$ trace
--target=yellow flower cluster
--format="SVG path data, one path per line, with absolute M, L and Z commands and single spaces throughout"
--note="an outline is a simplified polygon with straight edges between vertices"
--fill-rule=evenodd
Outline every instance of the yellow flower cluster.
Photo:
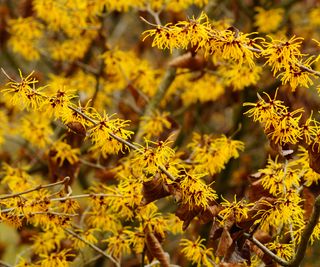
M 9 42 L 9 44 L 13 51 L 18 53 L 22 55 L 26 59 L 31 61 L 34 60 L 38 60 L 40 57 L 39 47 L 39 42 L 43 34 L 43 25 L 36 20 L 32 17 L 22 18 L 21 17 L 16 19 L 11 19 L 9 22 L 11 36 Z
M 258 31 L 264 33 L 268 33 L 276 30 L 283 19 L 284 9 L 280 8 L 270 9 L 271 10 L 266 10 L 261 7 L 258 7 L 254 10 L 258 13 L 255 16 L 255 25 L 258 29 Z
M 226 163 L 232 158 L 236 158 L 239 157 L 239 151 L 244 151 L 244 145 L 242 141 L 232 140 L 223 135 L 220 137 L 215 138 L 214 136 L 210 135 L 201 135 L 197 133 L 193 134 L 192 142 L 187 146 L 192 150 L 191 159 L 190 157 L 191 162 L 195 164 L 195 169 L 200 173 L 204 172 L 213 175 L 220 172 L 224 168 Z
M 213 252 L 212 248 L 206 248 L 206 247 L 203 243 L 205 240 L 198 237 L 197 240 L 193 241 L 186 239 L 181 239 L 180 245 L 182 248 L 181 252 L 185 254 L 185 255 L 188 260 L 192 261 L 192 263 L 197 264 L 197 267 L 203 266 L 212 267 L 216 266 L 216 261 L 214 258 Z

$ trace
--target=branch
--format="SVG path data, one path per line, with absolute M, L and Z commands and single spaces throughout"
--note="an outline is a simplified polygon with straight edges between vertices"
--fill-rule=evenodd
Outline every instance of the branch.
M 304 65 L 300 63 L 297 63 L 297 66 L 302 70 L 306 72 L 308 72 L 316 76 L 320 77 L 320 72 L 307 67 Z M 260 49 L 248 46 L 243 46 L 245 47 L 251 51 L 254 52 L 261 54 L 262 54 L 263 51 Z
M 314 229 L 318 223 L 319 222 L 320 212 L 320 195 L 318 195 L 315 201 L 312 213 L 309 221 L 305 227 L 302 234 L 301 239 L 299 244 L 295 255 L 291 261 L 290 259 L 289 266 L 292 267 L 298 267 L 303 259 L 308 245 L 309 240 L 312 234 Z
M 96 193 L 98 194 L 84 194 L 69 196 L 58 198 L 54 198 L 49 200 L 52 201 L 64 201 L 69 199 L 73 199 L 86 198 L 95 196 L 100 197 L 119 197 L 119 198 L 123 197 L 122 195 L 108 194 L 100 193 Z
M 45 188 L 47 188 L 55 186 L 60 184 L 64 184 L 70 181 L 70 177 L 68 176 L 66 176 L 62 181 L 58 181 L 58 182 L 45 185 L 39 185 L 31 189 L 26 190 L 18 193 L 9 194 L 1 196 L 0 195 L 0 200 L 11 198 L 12 198 L 29 193 L 35 191 Z
M 100 77 L 102 76 L 104 69 L 104 63 L 103 59 L 100 63 L 100 64 L 99 68 L 98 73 L 95 74 L 95 82 L 96 80 L 94 95 L 93 93 L 91 104 L 93 108 L 94 106 L 94 104 L 101 86 L 100 81 Z
M 118 267 L 120 267 L 119 261 L 118 263 L 113 257 L 106 253 L 101 249 L 93 244 L 89 242 L 76 233 L 69 229 L 65 228 L 64 230 L 71 235 L 75 237 L 83 242 L 89 246 L 94 250 L 106 258 L 110 260 Z
M 175 76 L 175 70 L 172 71 L 168 71 L 167 74 L 164 79 L 159 88 L 160 93 L 162 91 L 161 96 L 154 97 L 150 103 L 152 103 L 146 108 L 152 110 L 162 98 L 168 87 L 169 87 L 173 80 Z M 137 146 L 130 142 L 112 133 L 109 133 L 110 136 L 119 142 L 138 152 L 143 153 L 141 149 Z M 98 123 L 93 119 L 78 109 L 70 105 L 69 108 L 76 112 L 83 117 L 92 123 L 93 123 L 95 127 Z M 166 170 L 164 166 L 160 165 L 159 168 L 163 173 L 167 175 L 168 178 L 172 180 L 176 180 L 174 176 Z
M 265 254 L 269 256 L 277 263 L 283 266 L 290 266 L 288 262 L 279 257 L 271 251 L 254 237 L 251 235 L 247 233 L 244 233 L 245 238 L 246 237 L 253 243 L 262 250 Z

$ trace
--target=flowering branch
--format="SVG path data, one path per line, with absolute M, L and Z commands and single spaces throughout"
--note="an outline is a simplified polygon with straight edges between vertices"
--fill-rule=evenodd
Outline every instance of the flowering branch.
M 71 235 L 75 237 L 83 242 L 89 246 L 100 254 L 106 258 L 110 260 L 118 267 L 120 267 L 119 261 L 118 263 L 113 257 L 106 253 L 98 247 L 91 243 L 86 240 L 80 236 L 76 233 L 69 229 L 65 228 L 64 230 Z
M 109 133 L 110 136 L 119 142 L 129 147 L 134 150 L 139 152 L 142 153 L 142 152 L 137 146 L 126 140 L 112 133 Z M 159 92 L 160 91 L 165 91 L 167 88 L 172 82 L 173 81 L 175 72 L 168 72 L 165 79 L 164 80 L 160 86 Z M 75 107 L 69 106 L 69 108 L 76 112 L 83 117 L 92 123 L 93 123 L 95 127 L 98 123 L 93 119 Z M 175 177 L 166 170 L 164 166 L 160 165 L 159 168 L 163 173 L 167 175 L 168 178 L 174 181 Z M 155 103 L 151 106 L 155 106 L 157 102 L 154 102 L 154 98 L 151 102 Z M 151 109 L 152 111 L 152 107 L 150 107 Z M 171 82 L 168 81 L 171 80 Z
M 316 225 L 318 224 L 320 215 L 320 194 L 316 199 L 314 204 L 312 213 L 310 219 L 308 223 L 305 227 L 301 237 L 301 240 L 299 244 L 295 255 L 292 260 L 291 259 L 288 265 L 288 266 L 293 267 L 298 267 L 303 259 L 307 248 L 310 237 L 311 236 Z
M 310 219 L 308 223 L 305 227 L 303 232 L 301 236 L 301 240 L 299 244 L 296 252 L 294 257 L 289 261 L 286 261 L 279 257 L 271 251 L 255 238 L 251 235 L 248 233 L 244 233 L 245 238 L 246 237 L 253 243 L 258 247 L 267 255 L 271 257 L 274 261 L 282 266 L 295 267 L 299 267 L 305 255 L 306 250 L 311 236 L 316 225 L 318 224 L 320 215 L 320 194 L 316 199 L 314 205 L 312 213 Z
M 316 76 L 320 77 L 320 72 L 307 67 L 304 65 L 300 63 L 298 63 L 297 66 L 299 66 L 300 69 L 304 71 L 308 72 Z M 251 51 L 256 53 L 261 54 L 264 52 L 260 49 L 248 46 L 245 46 L 247 49 Z
M 288 262 L 279 257 L 271 251 L 260 242 L 254 237 L 248 233 L 244 233 L 245 238 L 246 237 L 260 249 L 267 255 L 271 257 L 275 262 L 283 266 L 290 266 Z
M 47 188 L 62 184 L 68 183 L 70 181 L 70 177 L 66 176 L 62 181 L 60 181 L 53 183 L 45 185 L 39 185 L 33 188 L 17 193 L 0 196 L 0 200 L 11 198 L 12 198 L 29 193 L 35 191 L 45 188 Z

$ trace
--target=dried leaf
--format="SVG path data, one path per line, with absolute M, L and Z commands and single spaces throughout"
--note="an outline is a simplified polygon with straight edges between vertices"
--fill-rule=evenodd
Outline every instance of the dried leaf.
M 218 247 L 216 253 L 217 257 L 218 256 L 224 257 L 227 254 L 228 250 L 233 243 L 233 240 L 230 235 L 229 231 L 225 228 L 224 228 L 222 232 L 222 234 L 219 241 Z
M 317 144 L 313 144 L 315 145 L 310 145 L 308 149 L 309 159 L 309 164 L 310 168 L 311 168 L 316 172 L 320 174 L 320 153 L 318 152 L 319 150 L 319 145 Z
M 304 217 L 305 219 L 309 219 L 311 215 L 312 212 L 315 199 L 315 197 L 313 193 L 311 192 L 309 188 L 305 187 L 304 187 L 302 191 L 302 198 L 304 199 L 303 204 L 304 212 L 305 210 Z
M 149 253 L 160 262 L 161 266 L 168 267 L 170 266 L 170 261 L 169 256 L 163 249 L 159 241 L 155 236 L 153 233 L 147 232 L 145 238 L 146 236 L 146 245 Z
M 167 196 L 171 194 L 170 193 L 167 186 L 164 184 L 162 179 L 157 176 L 155 178 L 149 181 L 143 183 L 143 194 L 144 198 L 142 202 L 142 205 L 145 205 L 156 200 Z
M 221 211 L 222 207 L 216 203 L 210 206 L 205 210 L 201 212 L 198 216 L 200 223 L 205 224 L 213 220 L 218 214 Z
M 200 207 L 195 207 L 195 208 L 191 210 L 189 205 L 185 204 L 181 204 L 177 210 L 176 209 L 176 213 L 175 213 L 178 218 L 184 222 L 183 225 L 183 231 L 185 231 L 189 225 L 193 218 L 195 218 L 203 209 Z

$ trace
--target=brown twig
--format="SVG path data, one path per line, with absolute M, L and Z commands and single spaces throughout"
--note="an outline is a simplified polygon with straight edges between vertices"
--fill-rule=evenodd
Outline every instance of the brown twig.
M 305 227 L 301 236 L 301 239 L 294 257 L 290 260 L 288 266 L 293 267 L 298 267 L 303 259 L 309 242 L 309 240 L 312 234 L 314 229 L 318 223 L 319 222 L 320 212 L 320 194 L 316 199 L 314 204 L 312 213 L 309 221 Z
M 290 266 L 288 262 L 279 257 L 271 251 L 254 237 L 248 233 L 244 233 L 245 238 L 246 237 L 259 248 L 267 255 L 271 257 L 275 262 L 283 266 Z
M 70 199 L 74 199 L 87 198 L 95 196 L 98 197 L 120 197 L 118 198 L 124 197 L 121 195 L 111 194 L 97 193 L 95 194 L 84 194 L 69 196 L 58 198 L 54 198 L 49 200 L 52 201 L 64 201 Z
M 1 196 L 0 195 L 0 200 L 9 199 L 7 198 L 12 198 L 29 193 L 35 191 L 45 188 L 47 188 L 62 184 L 64 184 L 70 181 L 70 177 L 68 176 L 67 176 L 61 181 L 60 181 L 53 183 L 45 185 L 39 185 L 33 188 L 17 193 L 9 194 Z
M 89 242 L 76 233 L 69 229 L 65 228 L 64 230 L 71 235 L 75 237 L 83 242 L 89 246 L 97 252 L 106 258 L 110 260 L 118 267 L 120 267 L 120 263 L 115 260 L 112 256 L 106 253 L 101 249 L 93 244 Z

